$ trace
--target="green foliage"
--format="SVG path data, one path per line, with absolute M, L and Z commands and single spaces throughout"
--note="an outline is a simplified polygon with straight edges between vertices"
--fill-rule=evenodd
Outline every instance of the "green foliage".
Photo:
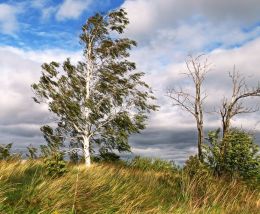
M 120 156 L 112 152 L 111 152 L 108 150 L 101 149 L 98 156 L 95 156 L 94 159 L 95 162 L 118 162 L 120 160 Z
M 44 162 L 44 166 L 46 170 L 46 173 L 50 176 L 55 177 L 59 177 L 63 175 L 67 172 L 67 165 L 63 158 L 63 154 L 59 152 L 60 153 L 52 153 L 54 154 L 50 156 L 46 158 L 45 158 Z
M 73 150 L 68 153 L 69 155 L 70 163 L 77 164 L 80 162 L 81 162 L 82 158 L 82 156 L 78 154 L 78 152 Z
M 206 165 L 205 163 L 200 161 L 197 155 L 193 156 L 190 156 L 188 160 L 186 161 L 183 169 L 185 173 L 187 173 L 190 177 L 194 177 L 194 176 L 199 174 L 202 175 L 210 174 L 210 170 L 209 169 Z
M 136 157 L 132 159 L 129 163 L 129 167 L 130 165 L 131 167 L 146 171 L 147 170 L 159 171 L 164 172 L 171 172 L 178 171 L 178 169 L 179 169 L 175 163 L 159 159 L 148 158 L 137 156 Z
M 220 140 L 220 129 L 215 130 L 217 131 L 211 131 L 208 133 L 208 137 L 209 145 L 204 145 L 204 156 L 205 160 L 211 169 L 213 169 L 214 173 L 219 175 L 221 174 L 224 162 L 223 161 L 223 157 L 221 153 L 222 147 Z
M 47 125 L 42 127 L 41 126 L 41 130 L 45 139 L 47 143 L 47 145 L 41 145 L 40 148 L 42 156 L 45 157 L 51 156 L 54 153 L 58 153 L 63 145 L 64 138 L 60 136 L 60 132 L 59 128 L 54 129 L 51 127 Z
M 10 151 L 12 147 L 12 143 L 5 145 L 1 145 L 0 143 L 0 160 L 6 160 L 10 159 L 11 155 Z
M 210 145 L 206 149 L 205 157 L 207 162 L 212 169 L 219 175 L 223 174 L 227 176 L 234 177 L 238 177 L 242 178 L 246 180 L 250 179 L 254 179 L 259 180 L 260 170 L 260 157 L 258 153 L 259 149 L 257 144 L 254 143 L 254 139 L 252 135 L 242 130 L 233 129 L 226 134 L 225 138 L 220 141 L 219 136 L 219 130 L 209 133 L 209 138 Z
M 45 140 L 47 141 L 47 145 L 40 145 L 41 155 L 41 156 L 44 160 L 44 168 L 46 169 L 46 173 L 51 176 L 56 177 L 62 176 L 67 170 L 67 165 L 65 161 L 64 160 L 64 156 L 60 149 L 63 145 L 63 139 L 59 134 L 59 129 L 57 129 L 53 130 L 50 126 L 45 126 L 41 127 L 41 129 L 42 133 L 43 132 Z M 35 153 L 36 151 L 35 149 L 31 149 L 31 153 L 30 156 L 35 159 L 36 155 Z

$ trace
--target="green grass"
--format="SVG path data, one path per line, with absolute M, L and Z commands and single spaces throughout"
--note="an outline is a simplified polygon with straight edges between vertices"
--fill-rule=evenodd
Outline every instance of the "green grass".
M 231 181 L 226 181 L 223 179 L 215 178 L 208 174 L 198 174 L 191 178 L 180 170 L 167 170 L 169 165 L 164 166 L 158 159 L 151 168 L 145 167 L 149 161 L 140 160 L 129 166 L 122 164 L 103 163 L 95 164 L 86 170 L 84 165 L 76 166 L 70 165 L 67 173 L 63 176 L 59 178 L 52 178 L 46 175 L 43 165 L 41 161 L 27 161 L 26 163 L 16 162 L 0 162 L 0 213 L 6 214 L 13 213 L 21 214 L 26 213 L 30 214 L 43 213 L 63 214 L 82 213 L 108 213 L 118 213 L 122 214 L 133 213 L 178 213 L 182 214 L 199 213 L 213 213 L 220 214 L 224 213 L 237 214 L 250 214 L 259 213 L 260 205 L 260 198 L 259 191 L 255 190 L 251 190 L 244 184 L 235 180 Z M 155 165 L 163 167 L 156 167 Z

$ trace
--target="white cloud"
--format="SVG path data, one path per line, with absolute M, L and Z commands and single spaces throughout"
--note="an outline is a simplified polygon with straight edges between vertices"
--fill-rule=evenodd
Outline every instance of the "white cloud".
M 45 7 L 47 8 L 43 8 L 42 11 L 42 19 L 45 20 L 49 19 L 52 15 L 53 14 L 57 11 L 57 8 L 55 7 Z
M 51 6 L 50 1 L 51 0 L 35 0 L 31 2 L 30 1 L 30 6 L 33 8 L 37 9 L 41 11 L 41 19 L 44 21 L 49 19 L 57 10 L 58 9 L 57 6 Z
M 184 60 L 188 54 L 198 54 L 202 52 L 208 53 L 209 60 L 213 63 L 213 70 L 209 74 L 205 85 L 208 95 L 206 110 L 211 112 L 220 105 L 223 95 L 228 96 L 231 92 L 231 83 L 227 73 L 232 70 L 234 64 L 247 79 L 249 85 L 254 87 L 260 80 L 260 73 L 257 69 L 260 65 L 259 57 L 260 53 L 260 27 L 255 25 L 260 22 L 260 4 L 259 0 L 239 1 L 232 1 L 185 0 L 181 1 L 175 0 L 128 0 L 121 6 L 127 10 L 130 23 L 125 35 L 135 39 L 140 46 L 132 51 L 131 59 L 136 62 L 139 69 L 147 73 L 146 80 L 152 86 L 161 107 L 159 111 L 152 114 L 149 123 L 148 127 L 144 133 L 154 131 L 153 137 L 149 138 L 149 134 L 133 140 L 136 154 L 151 155 L 155 153 L 164 158 L 180 159 L 173 154 L 179 154 L 186 150 L 175 148 L 176 143 L 185 144 L 196 146 L 196 135 L 190 136 L 191 130 L 196 131 L 196 124 L 192 116 L 171 105 L 171 100 L 165 97 L 167 87 L 190 86 L 180 73 L 185 71 Z M 260 132 L 260 112 L 249 115 L 241 115 L 232 121 L 232 125 Z M 207 130 L 217 128 L 221 126 L 219 114 L 210 113 L 205 115 L 205 126 Z M 252 100 L 245 100 L 248 105 L 260 104 L 260 99 L 256 98 Z M 169 144 L 166 149 L 161 145 L 165 142 Z M 188 156 L 181 153 L 181 159 Z M 169 137 L 164 139 L 161 134 Z M 150 140 L 154 144 L 149 144 Z
M 231 0 L 227 1 L 223 0 L 214 1 L 202 0 L 155 0 L 151 1 L 147 0 L 126 0 L 122 7 L 126 9 L 129 15 L 130 25 L 129 33 L 140 37 L 144 37 L 148 35 L 152 32 L 154 33 L 160 29 L 171 28 L 181 25 L 186 22 L 192 22 L 196 21 L 199 22 L 205 19 L 213 23 L 217 28 L 222 23 L 229 25 L 242 26 L 256 24 L 259 22 L 260 18 L 259 9 L 260 11 L 260 2 L 257 0 L 250 0 L 246 1 L 242 0 Z
M 0 29 L 2 33 L 9 34 L 13 34 L 18 30 L 19 26 L 17 21 L 16 16 L 18 12 L 18 10 L 16 7 L 6 4 L 2 3 L 4 4 L 0 4 Z
M 5 139 L 14 139 L 19 142 L 14 143 L 22 143 L 28 141 L 32 141 L 30 138 L 38 137 L 35 141 L 36 144 L 41 138 L 39 135 L 39 129 L 40 125 L 50 122 L 51 118 L 49 114 L 46 106 L 34 103 L 32 99 L 33 95 L 31 88 L 31 84 L 38 81 L 41 73 L 41 64 L 44 62 L 56 61 L 61 62 L 67 57 L 71 57 L 73 62 L 80 60 L 82 54 L 78 52 L 69 52 L 62 50 L 29 51 L 27 51 L 12 47 L 0 47 L 0 60 L 1 68 L 0 91 L 0 98 L 1 102 L 0 109 L 0 143 L 5 143 Z
M 208 95 L 206 102 L 206 111 L 213 112 L 215 107 L 217 108 L 221 103 L 223 96 L 229 97 L 231 94 L 232 87 L 228 72 L 232 71 L 234 64 L 241 74 L 245 76 L 248 86 L 256 86 L 260 80 L 260 73 L 258 69 L 260 65 L 259 57 L 260 53 L 260 37 L 248 43 L 241 47 L 229 50 L 223 49 L 216 50 L 208 54 L 209 61 L 213 64 L 212 69 L 208 74 L 204 87 Z M 158 128 L 160 129 L 185 130 L 185 129 L 189 130 L 196 127 L 196 125 L 191 115 L 183 112 L 178 108 L 171 106 L 171 100 L 165 97 L 167 87 L 169 88 L 173 87 L 184 86 L 191 87 L 187 81 L 185 84 L 185 76 L 180 73 L 185 72 L 185 63 L 177 63 L 173 61 L 169 63 L 161 68 L 158 66 L 154 68 L 154 70 L 158 69 L 157 72 L 150 73 L 146 78 L 153 88 L 161 106 L 160 110 L 152 115 L 149 127 L 154 129 Z M 259 111 L 251 115 L 246 117 L 242 115 L 238 117 L 233 121 L 233 125 L 240 127 L 242 124 L 244 128 L 260 130 L 260 125 L 256 126 L 260 120 Z M 216 114 L 206 114 L 205 121 L 206 128 L 215 128 L 220 126 L 220 117 Z M 146 56 L 145 61 L 135 59 L 143 68 L 147 68 L 145 64 L 149 64 L 153 60 L 149 59 L 150 56 L 148 51 L 147 53 L 141 53 Z M 254 99 L 245 101 L 245 104 L 250 106 L 256 104 L 260 105 L 260 98 L 256 98 Z
M 256 38 L 260 35 L 260 27 L 256 26 L 249 30 L 243 29 L 260 20 L 260 14 L 254 9 L 260 7 L 260 2 L 251 0 L 247 1 L 247 5 L 242 15 L 236 13 L 245 3 L 242 1 L 237 1 L 232 5 L 221 0 L 216 3 L 205 1 L 207 0 L 191 1 L 164 0 L 162 1 L 156 0 L 152 1 L 144 0 L 128 0 L 121 6 L 127 9 L 130 21 L 130 25 L 126 32 L 126 35 L 136 40 L 140 46 L 132 52 L 132 56 L 138 63 L 141 70 L 151 73 L 159 73 L 163 70 L 167 69 L 168 65 L 174 66 L 178 63 L 183 62 L 185 57 L 189 54 L 195 54 L 203 52 L 210 52 L 218 48 L 227 49 L 242 45 Z M 215 6 L 217 11 L 211 13 L 207 11 L 215 10 Z M 220 9 L 223 7 L 228 7 L 224 10 Z M 244 25 L 242 23 L 251 23 Z M 223 17 L 227 17 L 225 20 Z
M 47 0 L 35 0 L 31 2 L 30 2 L 32 7 L 37 8 L 41 8 L 45 7 L 47 2 L 49 1 Z
M 30 61 L 39 63 L 55 61 L 60 62 L 69 57 L 72 59 L 72 62 L 76 62 L 82 59 L 81 51 L 68 51 L 61 49 L 48 49 L 39 51 L 35 50 L 25 50 L 9 46 L 2 46 L 0 49 L 1 51 L 14 54 L 18 56 L 22 59 L 26 61 Z
M 64 0 L 64 1 L 60 6 L 56 15 L 57 20 L 73 19 L 77 19 L 89 6 L 92 0 Z

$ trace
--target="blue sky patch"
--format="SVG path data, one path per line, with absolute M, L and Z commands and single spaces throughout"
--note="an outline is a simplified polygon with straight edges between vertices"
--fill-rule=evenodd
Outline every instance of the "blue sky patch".
M 120 6 L 124 2 L 121 0 L 104 0 L 100 1 L 88 0 L 70 0 L 62 1 L 64 0 L 52 1 L 47 0 L 25 1 L 14 1 L 1 1 L 0 6 L 0 12 L 7 8 L 10 10 L 9 14 L 11 21 L 0 17 L 1 34 L 0 43 L 1 46 L 9 45 L 25 49 L 41 49 L 56 48 L 65 49 L 71 51 L 76 50 L 80 48 L 79 39 L 78 37 L 81 32 L 81 27 L 87 19 L 87 18 L 97 12 L 101 12 L 105 13 Z M 14 29 L 4 30 L 4 22 L 9 22 L 8 25 L 14 25 Z M 65 7 L 66 1 L 75 5 Z

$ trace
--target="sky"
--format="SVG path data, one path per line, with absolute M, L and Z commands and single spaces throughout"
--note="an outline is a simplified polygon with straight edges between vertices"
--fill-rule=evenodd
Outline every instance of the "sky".
M 151 114 L 147 124 L 147 129 L 141 133 L 130 138 L 133 154 L 158 157 L 182 163 L 190 155 L 196 153 L 196 124 L 191 116 L 172 105 L 172 101 L 165 96 L 167 89 L 181 86 L 192 92 L 191 82 L 182 74 L 185 70 L 185 60 L 190 53 L 195 56 L 203 52 L 211 65 L 210 71 L 207 75 L 203 89 L 208 95 L 205 107 L 205 127 L 207 131 L 220 127 L 220 116 L 213 111 L 219 108 L 223 96 L 230 97 L 232 86 L 228 74 L 235 66 L 246 79 L 249 86 L 257 85 L 260 79 L 260 0 L 254 0 L 211 0 L 99 0 L 59 0 L 55 1 L 47 0 L 1 0 L 0 5 L 0 99 L 0 143 L 14 143 L 16 151 L 22 151 L 29 144 L 37 146 L 45 142 L 39 129 L 51 119 L 46 107 L 34 103 L 32 99 L 33 94 L 30 85 L 38 81 L 41 73 L 41 63 L 53 61 L 61 62 L 69 56 L 74 62 L 81 60 L 82 50 L 78 37 L 81 32 L 81 27 L 89 17 L 98 12 L 105 13 L 116 8 L 126 8 L 130 23 L 124 35 L 137 41 L 138 47 L 132 50 L 130 59 L 136 62 L 138 70 L 146 73 L 145 81 L 151 85 L 157 98 L 157 104 L 161 106 L 159 111 Z M 256 141 L 260 141 L 260 112 L 242 115 L 232 121 L 233 126 L 245 128 L 256 134 Z M 246 100 L 248 106 L 260 104 L 260 98 Z

